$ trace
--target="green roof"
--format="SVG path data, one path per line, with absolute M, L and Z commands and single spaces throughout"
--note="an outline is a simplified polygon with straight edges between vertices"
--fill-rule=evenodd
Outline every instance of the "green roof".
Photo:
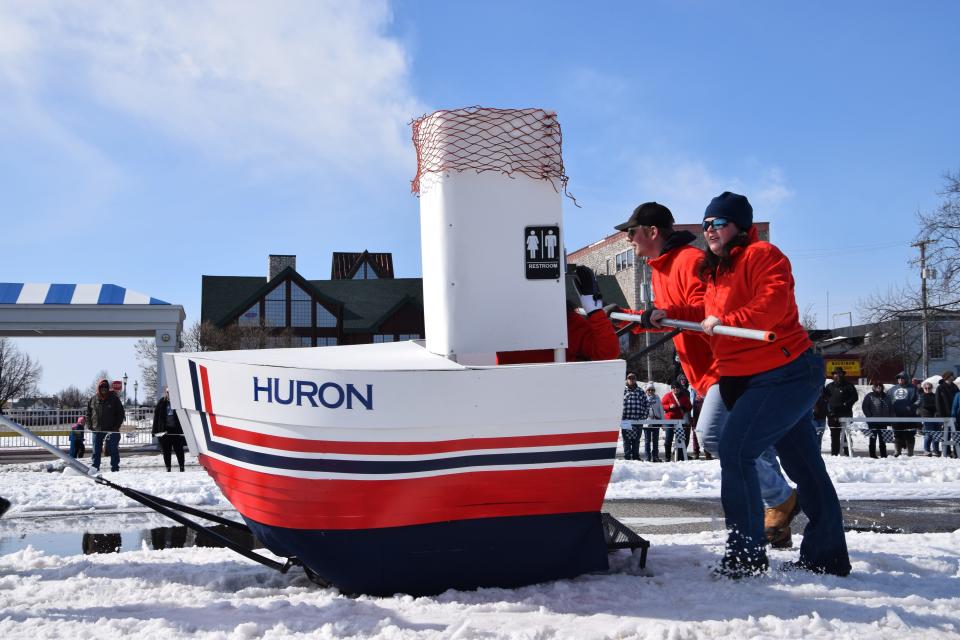
M 262 277 L 224 276 L 202 276 L 201 320 L 221 325 L 229 316 L 243 311 L 273 287 L 274 281 L 287 277 L 289 270 L 297 280 L 310 286 L 319 297 L 343 304 L 344 332 L 375 332 L 382 323 L 408 303 L 423 309 L 422 278 L 391 278 L 364 280 L 303 280 L 299 273 L 288 268 L 281 272 L 269 283 Z M 598 282 L 606 304 L 614 303 L 626 308 L 626 300 L 615 277 L 600 275 Z M 572 284 L 572 276 L 566 276 L 567 299 L 578 304 L 579 300 Z

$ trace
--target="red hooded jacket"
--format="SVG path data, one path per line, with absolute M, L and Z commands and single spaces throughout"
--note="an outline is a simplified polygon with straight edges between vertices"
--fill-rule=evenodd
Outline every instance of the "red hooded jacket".
M 717 316 L 723 325 L 772 331 L 777 335 L 774 343 L 715 335 L 710 337 L 712 351 L 717 360 L 720 376 L 744 376 L 771 370 L 791 362 L 813 345 L 800 322 L 794 293 L 795 285 L 789 260 L 776 246 L 758 239 L 755 225 L 748 232 L 749 244 L 744 247 L 734 247 L 730 253 L 730 267 L 721 269 L 715 278 L 708 278 L 702 304 L 658 306 L 666 311 L 668 317 L 699 322 L 709 315 Z
M 668 243 L 661 255 L 648 261 L 652 274 L 652 285 L 656 306 L 661 309 L 671 306 L 702 306 L 706 283 L 698 277 L 698 269 L 704 253 L 690 244 L 695 238 L 690 232 L 677 232 L 668 238 Z M 719 380 L 717 363 L 711 350 L 709 336 L 698 332 L 686 331 L 677 335 L 673 340 L 684 374 L 699 396 L 703 397 L 709 388 Z M 636 324 L 633 332 L 638 333 L 645 331 Z M 638 311 L 627 311 L 631 313 L 642 313 Z
M 572 311 L 568 311 L 567 317 L 568 339 L 568 346 L 566 350 L 566 361 L 586 360 L 591 361 L 616 359 L 620 353 L 619 342 L 611 322 L 605 313 L 601 311 L 594 312 L 585 318 Z M 545 349 L 535 350 L 500 352 L 496 355 L 498 364 L 550 363 L 554 361 L 553 350 Z

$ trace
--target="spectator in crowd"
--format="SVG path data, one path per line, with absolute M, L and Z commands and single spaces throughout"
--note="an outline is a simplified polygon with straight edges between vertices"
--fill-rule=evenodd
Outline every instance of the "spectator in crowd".
M 892 404 L 895 417 L 916 417 L 917 392 L 915 386 L 909 382 L 905 372 L 900 372 L 897 376 L 897 382 L 887 392 Z M 916 423 L 897 422 L 893 424 L 895 447 L 895 456 L 899 457 L 905 449 L 908 456 L 913 456 L 915 444 L 915 433 L 918 426 Z
M 85 450 L 84 438 L 86 418 L 81 415 L 78 419 L 75 425 L 72 426 L 69 441 L 70 446 L 69 455 L 75 459 L 83 457 Z
M 86 411 L 86 425 L 94 434 L 93 451 L 91 465 L 98 473 L 105 441 L 107 452 L 110 457 L 111 471 L 115 472 L 119 471 L 119 431 L 125 419 L 125 411 L 119 398 L 112 390 L 109 382 L 104 379 L 98 382 L 96 394 L 88 401 Z
M 813 416 L 815 423 L 816 433 L 818 446 L 818 450 L 822 451 L 822 442 L 824 433 L 826 429 L 828 413 L 828 394 L 825 388 L 819 396 L 813 408 Z
M 647 418 L 647 400 L 644 392 L 637 383 L 636 375 L 632 372 L 627 375 L 624 390 L 621 429 L 625 460 L 639 460 L 640 421 Z
M 164 395 L 157 404 L 154 413 L 152 433 L 159 438 L 163 459 L 167 472 L 171 472 L 171 453 L 175 452 L 180 472 L 184 472 L 184 449 L 185 439 L 179 419 L 169 400 L 169 389 L 165 388 Z
M 659 425 L 645 425 L 643 430 L 644 434 L 644 452 L 646 461 L 658 463 L 662 461 L 659 457 Z M 647 405 L 647 420 L 664 420 L 664 411 L 660 399 L 656 394 L 655 385 L 651 382 L 647 384 L 645 391 L 645 397 Z
M 956 430 L 957 409 L 955 406 L 955 400 L 957 395 L 958 389 L 955 383 L 955 376 L 954 372 L 950 370 L 946 370 L 941 375 L 941 379 L 937 387 L 936 395 L 937 397 L 937 417 L 954 417 Z M 956 447 L 951 443 L 943 442 L 942 452 L 945 457 L 956 457 Z
M 688 393 L 678 380 L 671 385 L 671 391 L 664 395 L 661 402 L 666 420 L 682 420 L 690 414 L 692 408 Z M 665 429 L 665 457 L 668 462 L 673 459 L 674 435 L 674 427 L 669 425 Z M 684 446 L 689 442 L 690 432 L 689 419 L 683 428 L 684 438 Z
M 823 364 L 799 318 L 794 292 L 795 286 L 789 259 L 775 246 L 759 239 L 750 204 L 742 195 L 725 192 L 711 201 L 704 214 L 703 228 L 707 249 L 701 269 L 707 287 L 700 305 L 653 311 L 650 318 L 655 327 L 663 317 L 700 322 L 718 362 L 720 395 L 729 412 L 720 438 L 721 496 L 728 531 L 725 555 L 715 571 L 716 576 L 736 579 L 762 574 L 768 567 L 762 502 L 756 460 L 769 446 L 775 446 L 784 470 L 797 484 L 797 501 L 809 520 L 803 536 L 798 562 L 784 564 L 782 568 L 845 576 L 851 571 L 839 501 L 813 437 L 812 408 L 822 388 Z M 768 329 L 776 334 L 775 342 L 739 340 L 713 335 L 718 325 Z
M 924 439 L 923 444 L 924 451 L 927 457 L 941 456 L 940 440 L 942 432 L 942 422 L 923 422 L 922 426 Z M 937 416 L 936 403 L 936 396 L 931 382 L 923 382 L 917 403 L 919 417 L 930 418 Z
M 853 406 L 859 399 L 856 389 L 846 378 L 844 368 L 838 367 L 833 370 L 832 381 L 826 385 L 825 392 L 828 396 L 827 403 L 827 419 L 830 430 L 831 440 L 831 455 L 836 456 L 841 454 L 841 437 L 842 425 L 839 418 L 846 417 L 852 417 Z M 844 453 L 849 456 L 849 451 L 844 447 Z
M 894 411 L 890 397 L 884 393 L 884 384 L 873 379 L 871 392 L 866 395 L 861 406 L 865 417 L 872 418 L 893 417 Z M 871 458 L 877 458 L 877 443 L 879 439 L 879 452 L 881 458 L 887 458 L 887 453 L 884 435 L 888 425 L 876 422 L 868 422 L 869 434 L 869 453 Z

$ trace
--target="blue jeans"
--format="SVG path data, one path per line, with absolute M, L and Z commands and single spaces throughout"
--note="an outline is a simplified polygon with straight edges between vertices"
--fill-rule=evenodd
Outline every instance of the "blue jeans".
M 752 376 L 729 414 L 720 440 L 721 496 L 728 530 L 727 555 L 736 558 L 765 557 L 764 515 L 757 470 L 757 457 L 774 444 L 784 469 L 797 484 L 799 505 L 810 521 L 805 528 L 798 561 L 809 567 L 844 576 L 850 569 L 840 504 L 816 444 L 812 407 L 822 390 L 824 365 L 821 357 L 808 351 L 786 365 Z
M 70 432 L 69 441 L 70 446 L 69 455 L 76 460 L 78 457 L 82 457 L 85 452 L 85 447 L 83 439 L 84 435 L 84 431 L 80 430 L 74 430 Z
M 644 444 L 644 451 L 645 459 L 648 463 L 654 460 L 659 460 L 659 425 L 643 426 Z M 651 453 L 651 444 L 652 446 L 652 456 Z
M 942 434 L 942 424 L 934 422 L 925 422 L 922 426 L 924 439 L 923 444 L 924 452 L 940 454 L 940 442 L 939 438 L 943 435 L 935 435 L 939 433 Z
M 720 395 L 719 385 L 713 385 L 708 391 L 704 399 L 697 425 L 697 430 L 701 447 L 716 457 L 719 457 L 720 443 L 729 413 Z M 756 462 L 756 469 L 759 480 L 761 497 L 764 505 L 769 508 L 782 504 L 790 497 L 792 490 L 783 475 L 773 447 L 769 447 L 761 453 Z
M 99 470 L 104 442 L 106 438 L 106 447 L 107 453 L 110 457 L 111 471 L 115 472 L 119 470 L 119 461 L 120 461 L 118 444 L 120 434 L 116 432 L 94 432 L 93 452 L 92 456 L 91 465 L 95 468 Z

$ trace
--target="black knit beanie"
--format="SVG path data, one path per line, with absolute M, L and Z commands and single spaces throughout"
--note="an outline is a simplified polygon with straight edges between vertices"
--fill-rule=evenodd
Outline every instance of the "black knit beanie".
M 742 231 L 747 231 L 753 224 L 753 210 L 748 200 L 745 196 L 726 191 L 711 200 L 704 213 L 704 219 L 711 218 L 724 218 L 734 223 Z

